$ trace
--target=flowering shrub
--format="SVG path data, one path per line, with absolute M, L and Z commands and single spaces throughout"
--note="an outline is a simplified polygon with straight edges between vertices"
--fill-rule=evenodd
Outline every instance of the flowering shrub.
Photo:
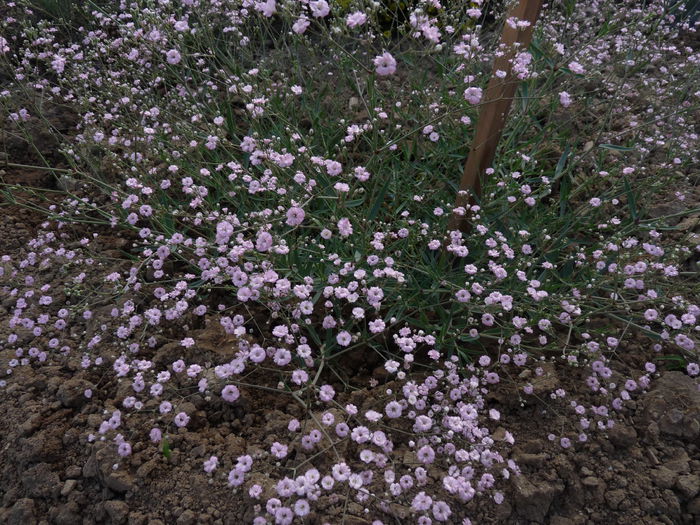
M 565 449 L 614 424 L 614 412 L 649 385 L 655 371 L 653 362 L 637 377 L 619 376 L 610 363 L 634 335 L 682 357 L 690 376 L 697 376 L 698 298 L 684 290 L 685 262 L 697 246 L 664 242 L 663 224 L 642 215 L 646 197 L 683 178 L 683 170 L 699 162 L 691 112 L 697 110 L 698 53 L 680 41 L 696 29 L 656 1 L 642 12 L 632 1 L 613 6 L 554 5 L 543 14 L 532 48 L 517 53 L 511 68 L 523 85 L 496 162 L 489 170 L 482 202 L 454 210 L 455 186 L 498 46 L 487 36 L 479 1 L 464 8 L 419 1 L 394 35 L 380 29 L 378 2 L 279 1 L 171 2 L 138 1 L 97 9 L 69 40 L 49 21 L 26 24 L 29 7 L 17 1 L 3 23 L 9 37 L 0 40 L 1 57 L 14 74 L 0 95 L 13 134 L 22 135 L 47 105 L 67 105 L 80 115 L 74 135 L 61 138 L 77 190 L 46 210 L 50 219 L 20 258 L 2 257 L 2 290 L 12 299 L 11 334 L 3 344 L 15 352 L 6 370 L 80 357 L 82 367 L 113 375 L 119 401 L 87 441 L 111 441 L 124 462 L 145 437 L 165 452 L 170 435 L 195 424 L 193 395 L 211 410 L 226 410 L 261 392 L 277 392 L 298 404 L 303 418 L 290 418 L 268 449 L 230 458 L 209 456 L 201 468 L 248 496 L 257 523 L 290 523 L 345 497 L 357 501 L 373 519 L 415 517 L 418 523 L 469 521 L 469 501 L 478 496 L 504 502 L 504 480 L 520 472 L 508 453 L 516 438 L 486 396 L 507 380 L 521 399 L 543 393 L 570 406 L 570 428 L 546 432 Z M 537 378 L 547 374 L 550 357 L 582 370 L 595 403 L 565 399 L 566 391 L 538 392 Z M 377 395 L 357 407 L 342 364 L 351 356 L 378 365 L 370 381 Z M 471 233 L 445 230 L 451 212 L 469 217 Z M 113 236 L 123 240 L 124 256 L 115 263 L 102 255 Z M 224 347 L 206 347 L 202 333 L 220 330 Z M 104 400 L 96 383 L 83 393 L 95 404 Z M 50 266 L 63 286 L 58 288 L 44 277 Z M 559 132 L 561 119 L 570 119 L 569 132 Z

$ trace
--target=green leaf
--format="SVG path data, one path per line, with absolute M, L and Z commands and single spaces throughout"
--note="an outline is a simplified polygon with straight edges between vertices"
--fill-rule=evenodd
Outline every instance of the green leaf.
M 392 179 L 391 177 L 387 177 L 387 179 L 382 187 L 379 192 L 372 206 L 368 215 L 368 220 L 370 221 L 374 220 L 377 216 Z
M 604 149 L 619 151 L 633 151 L 636 149 L 633 147 L 629 147 L 621 146 L 610 144 L 601 144 L 597 147 Z
M 323 346 L 322 345 L 321 339 L 319 335 L 316 331 L 313 326 L 313 324 L 307 326 L 307 329 L 310 336 L 314 343 L 319 347 Z
M 364 203 L 365 199 L 363 196 L 363 198 L 352 200 L 346 201 L 344 204 L 345 207 L 349 208 L 361 206 Z
M 170 459 L 171 455 L 171 451 L 168 440 L 167 439 L 163 439 L 162 452 L 165 458 Z
M 555 169 L 554 178 L 555 180 L 561 176 L 566 165 L 570 152 L 570 148 L 569 144 L 567 144 L 559 160 Z
M 552 63 L 551 59 L 547 55 L 540 45 L 539 39 L 533 38 L 530 44 L 530 48 L 535 59 L 545 59 L 548 65 L 551 65 Z
M 202 280 L 204 279 L 201 279 L 194 281 L 189 284 L 189 288 L 192 289 L 197 289 L 204 285 L 206 281 Z
M 631 186 L 627 177 L 624 177 L 624 185 L 625 191 L 627 195 L 627 203 L 630 210 L 630 215 L 635 222 L 638 218 L 638 213 L 635 193 L 632 190 Z
M 559 205 L 560 203 L 560 217 L 564 217 L 569 207 L 569 197 L 572 187 L 571 181 L 569 177 L 563 177 L 561 182 L 559 194 L 560 193 Z
M 683 370 L 686 365 L 686 360 L 682 356 L 678 355 L 670 355 L 666 356 L 659 356 L 654 358 L 655 361 L 660 362 L 664 361 L 667 363 L 667 367 L 671 370 Z

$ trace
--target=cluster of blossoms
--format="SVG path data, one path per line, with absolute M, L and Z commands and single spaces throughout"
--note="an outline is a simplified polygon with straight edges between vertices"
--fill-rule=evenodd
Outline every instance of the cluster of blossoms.
M 97 358 L 94 351 L 104 342 L 98 334 L 87 341 L 66 331 L 67 321 L 91 321 L 91 310 L 59 307 L 49 285 L 34 291 L 43 271 L 50 266 L 69 268 L 72 282 L 80 282 L 90 242 L 73 251 L 65 249 L 57 236 L 49 232 L 31 243 L 34 250 L 15 265 L 9 256 L 2 259 L 13 282 L 24 274 L 23 282 L 9 292 L 18 300 L 10 325 L 16 330 L 6 342 L 18 347 L 11 368 L 82 353 L 83 368 L 110 366 L 117 377 L 128 379 L 121 394 L 121 408 L 108 413 L 95 435 L 88 436 L 88 441 L 111 439 L 121 459 L 132 455 L 133 442 L 124 436 L 138 437 L 140 429 L 124 419 L 124 413 L 146 414 L 156 406 L 160 424 L 147 430 L 149 440 L 158 445 L 169 432 L 188 427 L 193 416 L 179 398 L 179 392 L 193 388 L 219 403 L 237 404 L 248 369 L 274 369 L 295 389 L 307 387 L 325 407 L 304 423 L 291 417 L 285 434 L 270 445 L 268 454 L 254 457 L 248 454 L 236 458 L 226 478 L 230 486 L 244 488 L 253 502 L 263 502 L 258 520 L 289 520 L 306 515 L 316 502 L 333 502 L 348 491 L 356 501 L 376 515 L 385 514 L 403 519 L 409 515 L 442 522 L 469 517 L 457 502 L 467 503 L 475 497 L 491 497 L 496 505 L 503 501 L 503 483 L 519 471 L 507 455 L 515 440 L 498 409 L 489 406 L 486 395 L 507 377 L 526 377 L 520 388 L 523 399 L 544 394 L 569 407 L 573 424 L 567 433 L 548 436 L 565 449 L 587 441 L 591 432 L 608 430 L 614 423 L 614 413 L 623 409 L 625 402 L 649 387 L 656 366 L 647 362 L 645 375 L 623 379 L 609 367 L 608 351 L 621 345 L 612 335 L 602 339 L 583 332 L 580 348 L 571 348 L 565 361 L 575 366 L 585 363 L 589 371 L 586 382 L 599 401 L 579 403 L 560 388 L 549 392 L 538 391 L 538 377 L 548 374 L 549 364 L 530 357 L 516 336 L 511 336 L 496 360 L 483 355 L 476 364 L 464 367 L 455 356 L 425 373 L 413 374 L 416 353 L 439 360 L 435 337 L 406 327 L 396 328 L 393 340 L 404 359 L 388 359 L 383 366 L 390 377 L 360 406 L 340 401 L 341 395 L 329 384 L 312 385 L 310 375 L 314 366 L 310 345 L 303 343 L 295 351 L 306 366 L 296 367 L 285 345 L 290 332 L 284 324 L 272 326 L 271 336 L 285 343 L 264 347 L 240 339 L 233 360 L 215 365 L 180 359 L 163 363 L 148 357 L 155 336 L 143 347 L 132 341 L 128 352 L 114 357 L 102 351 Z M 114 339 L 130 339 L 122 332 L 137 326 L 158 326 L 136 314 L 134 302 L 128 299 L 103 326 L 102 334 L 113 333 Z M 343 461 L 311 467 L 293 479 L 283 474 L 294 462 L 288 459 L 292 450 L 311 456 L 333 448 L 343 450 Z M 661 330 L 677 330 L 697 314 L 697 306 L 692 305 L 660 320 L 651 307 L 642 312 L 648 320 L 662 323 Z M 245 335 L 243 316 L 217 316 L 224 332 Z M 251 471 L 280 471 L 280 479 L 272 488 L 261 485 Z M 211 457 L 204 461 L 202 470 L 213 475 L 232 458 Z M 494 294 L 487 302 L 509 312 L 513 307 L 511 296 Z M 26 340 L 42 341 L 46 329 L 53 337 L 42 352 L 36 346 L 24 351 Z M 511 322 L 526 338 L 530 332 L 526 318 L 514 315 Z M 542 318 L 535 329 L 544 333 L 552 330 L 552 323 Z M 197 348 L 194 336 L 176 343 L 182 348 Z M 481 322 L 488 326 L 496 322 L 497 315 L 483 314 Z M 368 294 L 375 303 L 383 299 L 378 288 Z M 689 364 L 687 373 L 697 376 L 697 363 Z M 344 330 L 337 335 L 341 348 L 348 344 L 343 339 Z M 190 316 L 204 315 L 203 309 L 195 307 Z M 143 317 L 156 318 L 150 309 L 144 311 Z M 517 370 L 532 370 L 532 376 L 519 374 Z M 577 315 L 570 302 L 565 312 Z
M 289 523 L 348 495 L 369 514 L 422 523 L 469 521 L 469 502 L 478 496 L 502 504 L 507 480 L 520 472 L 508 455 L 516 438 L 487 394 L 504 386 L 504 377 L 518 377 L 517 396 L 567 404 L 571 425 L 551 438 L 567 449 L 614 425 L 614 414 L 649 385 L 656 371 L 653 362 L 632 378 L 615 373 L 610 355 L 625 351 L 631 331 L 611 323 L 593 330 L 601 315 L 655 336 L 654 351 L 681 353 L 688 375 L 696 377 L 700 306 L 682 291 L 683 265 L 699 246 L 669 242 L 650 222 L 638 222 L 628 179 L 641 173 L 653 153 L 664 152 L 660 169 L 675 172 L 698 160 L 693 123 L 681 115 L 659 115 L 652 127 L 639 125 L 643 115 L 656 114 L 656 106 L 635 107 L 630 76 L 600 78 L 599 96 L 615 114 L 622 112 L 641 147 L 628 160 L 563 153 L 554 167 L 548 152 L 510 150 L 489 170 L 483 202 L 455 209 L 452 187 L 462 159 L 453 160 L 486 90 L 482 63 L 502 52 L 481 41 L 483 14 L 478 1 L 464 11 L 418 1 L 401 28 L 416 48 L 399 53 L 380 25 L 379 3 L 355 1 L 351 10 L 325 1 L 190 2 L 125 3 L 90 15 L 92 23 L 67 44 L 47 22 L 22 26 L 19 14 L 3 21 L 13 38 L 0 38 L 0 54 L 13 67 L 13 84 L 0 94 L 9 124 L 20 131 L 33 122 L 40 104 L 67 104 L 79 113 L 74 136 L 61 138 L 80 190 L 49 209 L 52 218 L 19 256 L 2 256 L 0 287 L 10 302 L 5 349 L 13 353 L 2 366 L 9 378 L 17 367 L 77 360 L 82 370 L 117 377 L 120 386 L 108 394 L 86 385 L 84 396 L 96 404 L 113 395 L 118 401 L 86 441 L 111 441 L 125 464 L 142 439 L 162 448 L 170 435 L 188 430 L 201 418 L 183 392 L 196 394 L 213 412 L 240 409 L 255 388 L 290 397 L 303 409 L 304 422 L 291 415 L 264 453 L 247 452 L 235 458 L 207 455 L 202 470 L 250 497 L 257 523 Z M 580 48 L 567 40 L 572 32 L 557 8 L 546 14 L 538 55 L 520 51 L 511 63 L 512 75 L 532 84 L 547 111 L 574 111 L 586 89 L 581 80 L 622 57 L 639 56 L 646 21 L 635 8 L 621 6 L 615 16 L 641 31 L 614 32 Z M 698 54 L 688 47 L 664 45 L 655 49 L 651 63 L 679 59 L 661 75 L 637 80 L 655 99 L 689 112 L 700 95 L 665 77 L 697 76 Z M 538 382 L 552 364 L 537 357 L 554 351 L 571 367 L 585 368 L 592 401 L 579 402 L 559 387 L 542 393 Z M 358 403 L 330 371 L 340 359 L 359 355 L 380 365 L 367 399 Z M 393 89 L 408 72 L 401 57 L 435 60 L 445 72 L 437 88 Z M 611 14 L 579 7 L 566 20 L 591 35 Z M 656 1 L 663 38 L 672 43 L 682 31 Z M 108 263 L 99 257 L 116 236 L 132 259 Z M 286 48 L 300 49 L 314 59 L 297 66 L 279 58 Z M 567 161 L 594 175 L 571 190 Z M 446 231 L 451 213 L 470 219 L 472 232 Z M 626 134 L 611 126 L 600 131 L 608 151 Z M 265 45 L 254 27 L 261 24 L 279 37 L 263 57 Z M 330 77 L 336 80 L 337 105 L 321 99 Z M 221 332 L 225 345 L 207 346 L 206 330 Z M 217 44 L 222 34 L 236 47 L 236 61 Z M 371 53 L 352 43 L 360 36 L 373 44 Z M 329 57 L 329 39 L 348 47 Z M 99 224 L 74 235 L 69 224 Z M 259 471 L 275 479 L 272 487 L 258 481 Z M 105 306 L 90 304 L 87 284 Z M 464 358 L 475 351 L 486 354 L 470 365 Z M 11 94 L 32 93 L 18 106 Z

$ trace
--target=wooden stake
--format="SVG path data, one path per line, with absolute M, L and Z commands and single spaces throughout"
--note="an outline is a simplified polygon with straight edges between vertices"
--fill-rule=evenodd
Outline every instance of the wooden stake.
M 543 0 L 520 0 L 509 12 L 508 19 L 530 22 L 528 26 L 523 28 L 514 28 L 506 22 L 503 29 L 500 49 L 502 54 L 495 59 L 491 78 L 480 109 L 476 132 L 464 169 L 459 188 L 459 192 L 455 204 L 455 208 L 466 208 L 472 205 L 474 196 L 481 197 L 481 183 L 486 169 L 492 165 L 498 144 L 517 88 L 518 80 L 512 71 L 512 60 L 518 52 L 527 50 L 530 44 L 534 27 L 540 12 Z M 469 231 L 470 225 L 465 216 L 461 216 L 453 213 L 448 224 L 448 231 L 461 230 L 465 233 Z M 507 72 L 501 79 L 496 75 L 497 71 Z

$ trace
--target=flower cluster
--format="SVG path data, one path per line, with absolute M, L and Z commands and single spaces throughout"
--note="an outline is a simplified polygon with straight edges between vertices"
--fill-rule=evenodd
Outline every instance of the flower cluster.
M 274 1 L 188 2 L 126 2 L 92 13 L 68 43 L 50 21 L 30 22 L 24 1 L 2 22 L 12 39 L 0 38 L 0 63 L 11 67 L 12 81 L 0 95 L 0 106 L 13 133 L 25 133 L 48 104 L 68 106 L 78 114 L 76 128 L 59 139 L 77 189 L 49 207 L 50 218 L 20 254 L 1 256 L 0 285 L 8 310 L 0 386 L 12 380 L 18 367 L 71 362 L 89 377 L 113 377 L 117 381 L 86 383 L 83 397 L 106 412 L 85 443 L 111 442 L 124 469 L 136 451 L 167 451 L 171 440 L 206 423 L 208 416 L 248 411 L 259 393 L 283 396 L 299 411 L 282 416 L 264 450 L 247 450 L 233 458 L 209 451 L 197 468 L 244 495 L 258 523 L 290 523 L 348 498 L 374 519 L 469 523 L 474 498 L 503 503 L 509 478 L 520 473 L 509 452 L 518 437 L 508 430 L 510 413 L 493 400 L 506 388 L 524 405 L 542 400 L 564 406 L 565 424 L 542 431 L 566 450 L 611 427 L 625 404 L 650 387 L 657 365 L 622 375 L 614 357 L 629 350 L 632 337 L 648 337 L 654 352 L 676 354 L 690 377 L 697 377 L 700 306 L 683 282 L 698 241 L 674 237 L 653 220 L 643 219 L 634 180 L 654 194 L 698 161 L 698 137 L 690 117 L 700 93 L 689 88 L 698 77 L 698 52 L 677 42 L 695 27 L 675 19 L 658 0 L 646 15 L 625 1 L 614 10 L 552 7 L 537 28 L 537 49 L 515 54 L 509 72 L 529 90 L 508 126 L 508 142 L 487 175 L 481 201 L 456 208 L 454 190 L 463 159 L 455 152 L 470 135 L 489 80 L 482 65 L 504 52 L 485 38 L 481 1 L 460 10 L 434 2 L 415 2 L 395 32 L 408 38 L 401 45 L 383 25 L 378 2 Z M 543 380 L 555 366 L 583 373 L 585 400 Z M 568 136 L 556 133 L 564 116 L 577 124 L 576 131 L 597 141 L 574 148 Z M 447 230 L 451 215 L 463 216 L 471 225 L 469 233 Z M 656 20 L 653 50 L 639 46 Z M 118 239 L 118 260 L 103 257 Z M 362 390 L 354 391 L 349 374 L 362 378 Z M 507 18 L 503 22 L 523 29 L 525 22 Z

